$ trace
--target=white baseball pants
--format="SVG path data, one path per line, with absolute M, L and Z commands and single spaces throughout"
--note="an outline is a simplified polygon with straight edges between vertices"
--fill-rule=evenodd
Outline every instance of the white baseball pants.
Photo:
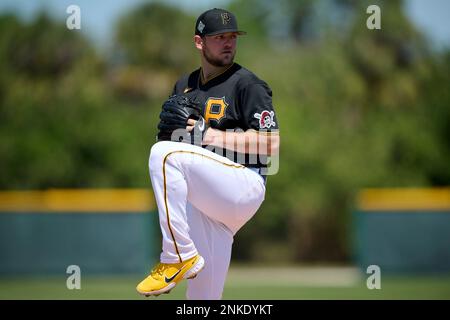
M 161 263 L 179 263 L 199 254 L 205 259 L 205 267 L 196 278 L 188 281 L 187 299 L 220 299 L 221 297 L 230 261 L 233 236 L 257 211 L 264 199 L 265 193 L 264 179 L 256 172 L 206 149 L 185 143 L 162 141 L 152 146 L 149 160 L 150 176 L 157 205 L 162 236 L 162 252 L 160 256 Z

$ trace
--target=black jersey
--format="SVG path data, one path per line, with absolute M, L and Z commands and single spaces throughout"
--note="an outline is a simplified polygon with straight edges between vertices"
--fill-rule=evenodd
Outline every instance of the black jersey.
M 268 85 L 249 70 L 235 63 L 221 74 L 215 77 L 204 84 L 201 83 L 200 76 L 201 69 L 197 69 L 189 75 L 184 76 L 180 79 L 176 83 L 172 94 L 185 94 L 195 98 L 203 107 L 203 116 L 211 128 L 222 130 L 233 130 L 240 129 L 245 131 L 249 129 L 253 129 L 258 131 L 263 130 L 267 132 L 278 130 L 278 123 L 272 103 L 272 92 Z M 256 157 L 257 161 L 255 163 L 255 158 L 248 155 L 240 155 L 234 152 L 229 152 L 215 148 L 214 152 L 226 156 L 232 160 L 250 167 L 265 167 L 267 159 L 261 156 Z

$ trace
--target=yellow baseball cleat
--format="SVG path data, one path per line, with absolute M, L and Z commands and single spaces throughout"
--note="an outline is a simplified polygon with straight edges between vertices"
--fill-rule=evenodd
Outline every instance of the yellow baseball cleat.
M 155 295 L 159 295 L 164 293 L 168 293 L 175 287 L 177 283 L 184 279 L 192 279 L 204 268 L 204 259 L 199 254 L 181 263 L 169 264 L 161 263 L 157 264 L 148 277 L 139 283 L 136 288 L 139 293 L 146 296 Z

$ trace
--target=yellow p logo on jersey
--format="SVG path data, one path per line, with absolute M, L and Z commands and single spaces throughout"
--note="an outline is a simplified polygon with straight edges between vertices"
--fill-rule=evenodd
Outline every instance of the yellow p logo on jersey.
M 205 119 L 207 123 L 209 123 L 211 118 L 212 119 L 216 120 L 218 124 L 221 120 L 221 119 L 225 117 L 225 112 L 228 105 L 225 100 L 225 97 L 219 98 L 211 97 L 206 101 L 205 106 Z

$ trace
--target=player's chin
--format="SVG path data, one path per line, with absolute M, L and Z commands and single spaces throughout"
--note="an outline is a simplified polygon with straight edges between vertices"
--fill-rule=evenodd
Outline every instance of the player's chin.
M 229 64 L 233 62 L 234 58 L 235 57 L 231 54 L 230 54 L 226 53 L 228 54 L 223 54 L 222 58 L 220 59 L 223 66 L 229 65 Z

